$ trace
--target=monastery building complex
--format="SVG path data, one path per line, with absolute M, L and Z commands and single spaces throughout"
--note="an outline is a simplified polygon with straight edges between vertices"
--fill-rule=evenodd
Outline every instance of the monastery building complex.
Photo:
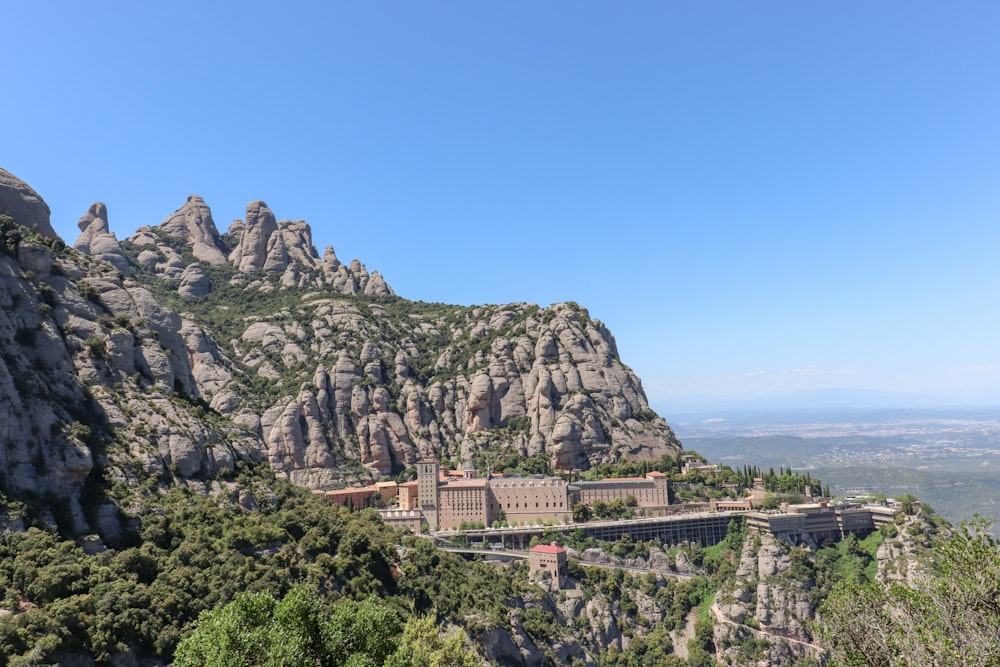
M 641 478 L 619 478 L 569 483 L 560 477 L 506 477 L 500 476 L 476 477 L 474 470 L 465 470 L 459 475 L 442 471 L 437 460 L 422 460 L 417 463 L 417 480 L 400 484 L 385 482 L 365 487 L 323 492 L 334 503 L 358 508 L 370 506 L 377 493 L 384 502 L 397 497 L 396 509 L 382 512 L 386 522 L 412 527 L 421 518 L 430 529 L 453 529 L 465 525 L 479 524 L 489 526 L 496 521 L 505 521 L 511 524 L 533 523 L 551 520 L 562 522 L 572 520 L 572 506 L 578 503 L 589 505 L 602 501 L 635 499 L 634 507 L 653 511 L 665 509 L 669 505 L 667 477 L 663 473 L 654 471 Z

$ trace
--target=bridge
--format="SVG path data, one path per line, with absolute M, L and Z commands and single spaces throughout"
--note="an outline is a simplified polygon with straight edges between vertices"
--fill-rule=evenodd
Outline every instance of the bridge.
M 706 547 L 715 545 L 725 538 L 730 520 L 741 522 L 745 519 L 740 512 L 697 512 L 692 514 L 622 520 L 548 525 L 535 525 L 486 529 L 435 531 L 431 536 L 437 540 L 449 540 L 461 536 L 473 543 L 484 544 L 492 548 L 494 544 L 504 550 L 526 550 L 533 537 L 541 538 L 544 533 L 578 533 L 584 537 L 592 537 L 600 541 L 615 542 L 626 534 L 634 541 L 646 541 L 657 540 L 665 546 L 673 546 L 683 543 L 696 543 Z

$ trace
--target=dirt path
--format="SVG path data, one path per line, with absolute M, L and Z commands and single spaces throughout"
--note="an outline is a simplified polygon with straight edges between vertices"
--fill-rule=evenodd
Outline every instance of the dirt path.
M 824 653 L 825 649 L 821 646 L 804 641 L 788 637 L 765 630 L 757 630 L 744 625 L 738 624 L 731 620 L 722 613 L 717 604 L 713 603 L 711 607 L 711 611 L 715 619 L 719 622 L 738 627 L 751 633 L 757 638 L 764 638 L 774 641 L 781 641 L 788 642 L 802 646 L 820 654 Z

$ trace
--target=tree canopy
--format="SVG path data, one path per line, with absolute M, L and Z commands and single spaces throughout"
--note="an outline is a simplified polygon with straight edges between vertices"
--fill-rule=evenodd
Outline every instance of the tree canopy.
M 1000 665 L 1000 542 L 989 533 L 993 521 L 978 517 L 948 534 L 934 539 L 932 551 L 934 558 L 930 574 L 912 583 L 894 583 L 846 581 L 837 587 L 821 607 L 821 630 L 828 644 L 833 647 L 833 664 L 878 667 L 950 665 L 969 666 Z
M 404 624 L 397 613 L 374 597 L 360 602 L 343 599 L 331 605 L 325 604 L 317 594 L 303 587 L 297 587 L 279 601 L 263 591 L 239 593 L 232 602 L 203 613 L 197 622 L 195 630 L 178 645 L 174 662 L 175 667 L 473 667 L 482 663 L 468 647 L 466 634 L 460 629 L 443 635 L 432 616 L 413 616 Z

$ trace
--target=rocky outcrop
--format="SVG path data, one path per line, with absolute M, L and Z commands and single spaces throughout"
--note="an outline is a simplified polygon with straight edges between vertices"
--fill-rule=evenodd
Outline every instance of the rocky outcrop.
M 272 284 L 260 278 L 275 280 L 280 288 L 310 287 L 331 289 L 340 294 L 363 294 L 376 297 L 394 294 L 392 289 L 378 272 L 369 273 L 363 264 L 354 259 L 348 267 L 340 263 L 331 247 L 327 248 L 321 260 L 313 244 L 311 228 L 305 221 L 277 220 L 264 201 L 254 201 L 247 205 L 246 221 L 235 221 L 227 233 L 235 246 L 228 259 L 237 270 L 234 282 L 263 290 L 272 289 Z
M 263 269 L 268 259 L 268 247 L 270 239 L 277 229 L 276 218 L 264 201 L 254 201 L 247 204 L 246 215 L 246 220 L 243 225 L 231 230 L 239 237 L 239 243 L 229 256 L 229 260 L 240 273 L 253 273 Z
M 54 239 L 60 239 L 50 224 L 50 210 L 48 206 L 35 190 L 12 174 L 4 169 L 0 168 L 0 214 L 5 214 L 10 216 L 21 225 L 33 229 L 44 236 Z
M 142 226 L 127 240 L 126 247 L 130 250 L 136 249 L 138 254 L 132 253 L 132 260 L 136 265 L 149 270 L 161 279 L 170 280 L 177 280 L 182 276 L 187 266 L 181 255 L 162 235 L 159 230 L 148 226 Z
M 278 382 L 291 372 L 297 385 L 308 380 L 317 390 L 311 398 L 327 418 L 322 425 L 334 452 L 357 456 L 377 474 L 387 474 L 426 456 L 446 456 L 468 461 L 486 442 L 516 450 L 524 456 L 544 453 L 555 467 L 580 468 L 618 456 L 654 458 L 677 451 L 679 444 L 668 426 L 649 411 L 639 380 L 617 360 L 612 336 L 576 305 L 557 304 L 545 310 L 529 304 L 451 310 L 450 323 L 414 312 L 394 314 L 376 307 L 366 316 L 356 306 L 343 302 L 317 299 L 280 316 L 297 324 L 258 321 L 249 326 L 238 342 L 233 356 Z M 254 420 L 241 404 L 230 404 L 231 414 L 243 422 Z M 305 340 L 313 341 L 311 359 L 321 360 L 319 369 L 305 363 Z M 309 445 L 291 432 L 294 451 L 302 451 Z M 441 347 L 428 346 L 428 339 L 445 341 Z
M 72 530 L 84 531 L 85 524 L 78 494 L 94 465 L 92 430 L 100 409 L 88 394 L 85 384 L 76 372 L 76 356 L 67 345 L 60 327 L 60 319 L 69 323 L 74 304 L 53 308 L 50 303 L 58 303 L 66 281 L 50 275 L 55 264 L 48 249 L 43 246 L 21 244 L 19 255 L 31 258 L 32 270 L 43 269 L 32 281 L 24 280 L 19 258 L 0 253 L 0 412 L 0 469 L 5 487 L 40 493 L 48 491 L 69 500 Z
M 230 365 L 203 330 L 162 305 L 152 293 L 107 262 L 75 252 L 55 243 L 21 241 L 14 254 L 0 251 L 0 415 L 0 466 L 6 491 L 56 498 L 66 510 L 54 519 L 66 533 L 95 533 L 113 541 L 121 536 L 121 514 L 114 500 L 92 493 L 104 483 L 137 483 L 141 479 L 203 479 L 233 468 L 236 460 L 259 457 L 259 441 L 234 426 L 206 419 L 203 405 L 218 387 L 231 379 Z M 106 241 L 106 210 L 95 204 L 80 223 L 84 231 L 82 243 L 92 251 Z
M 180 283 L 178 287 L 178 294 L 185 299 L 193 299 L 205 296 L 211 292 L 212 287 L 211 280 L 198 263 L 186 266 L 180 277 Z
M 225 250 L 208 206 L 199 195 L 190 195 L 183 206 L 162 222 L 159 227 L 164 234 L 182 241 L 190 246 L 194 257 L 210 265 L 220 265 L 226 262 Z
M 897 532 L 894 536 L 886 539 L 879 547 L 876 553 L 878 581 L 885 583 L 899 583 L 909 586 L 917 584 L 925 572 L 921 562 L 926 558 L 926 552 L 931 548 L 930 531 L 926 530 L 926 522 L 922 516 L 900 515 L 899 520 L 895 526 Z
M 321 260 L 313 244 L 311 227 L 304 220 L 278 220 L 266 203 L 258 200 L 247 204 L 246 219 L 233 221 L 225 235 L 219 235 L 209 208 L 201 197 L 191 194 L 183 206 L 157 226 L 142 226 L 126 241 L 132 261 L 162 279 L 181 282 L 177 290 L 186 299 L 199 299 L 215 288 L 202 264 L 215 267 L 229 265 L 235 271 L 229 280 L 233 285 L 250 290 L 266 292 L 299 288 L 323 289 L 342 294 L 384 297 L 395 293 L 378 271 L 369 272 L 361 262 L 355 259 L 348 266 L 341 263 L 329 246 Z M 81 250 L 88 252 L 89 245 L 81 245 Z
M 808 547 L 791 547 L 768 534 L 751 533 L 746 537 L 734 578 L 718 592 L 713 610 L 720 622 L 715 625 L 715 642 L 724 665 L 745 665 L 745 657 L 738 651 L 746 639 L 766 640 L 761 644 L 767 648 L 755 663 L 763 667 L 789 664 L 805 656 L 817 657 L 822 651 L 811 644 L 810 624 L 816 613 L 815 604 L 808 592 L 814 585 L 810 568 L 794 567 L 793 560 L 805 561 L 812 558 Z
M 130 275 L 129 261 L 114 234 L 110 231 L 106 205 L 100 202 L 96 202 L 90 206 L 87 213 L 79 219 L 78 223 L 81 233 L 73 246 L 77 250 L 108 262 L 125 275 Z

